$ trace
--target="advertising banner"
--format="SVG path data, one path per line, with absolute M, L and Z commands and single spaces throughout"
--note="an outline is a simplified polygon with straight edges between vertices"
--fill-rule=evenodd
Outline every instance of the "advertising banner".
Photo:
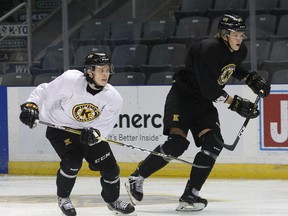
M 261 149 L 266 150 L 288 150 L 288 91 L 282 90 L 274 91 L 271 92 L 271 95 L 263 101 L 263 133 L 261 145 Z
M 234 151 L 223 150 L 217 161 L 219 163 L 247 163 L 258 164 L 262 163 L 275 164 L 288 164 L 287 129 L 287 115 L 288 87 L 283 85 L 273 87 L 271 95 L 260 102 L 259 107 L 261 114 L 258 118 L 250 120 L 248 125 L 237 146 Z M 171 86 L 115 86 L 124 99 L 124 104 L 123 109 L 113 130 L 107 138 L 121 142 L 150 150 L 154 150 L 159 144 L 163 144 L 167 138 L 162 134 L 163 126 L 163 115 L 165 100 L 167 94 Z M 20 105 L 25 102 L 34 87 L 21 87 L 17 88 L 8 88 L 8 107 L 9 149 L 9 161 L 58 161 L 59 159 L 45 136 L 46 126 L 39 124 L 35 129 L 30 129 L 19 121 Z M 219 114 L 222 134 L 226 144 L 233 144 L 234 141 L 245 119 L 236 113 L 228 109 L 228 105 L 221 103 L 215 104 L 219 112 Z M 117 145 L 111 144 L 114 153 L 119 162 L 138 162 L 146 157 L 147 153 Z M 230 85 L 225 88 L 230 95 L 238 95 L 249 100 L 254 101 L 256 96 L 249 87 L 242 85 Z M 190 142 L 190 146 L 181 157 L 189 161 L 193 161 L 195 154 L 202 149 L 196 147 L 190 132 L 187 138 Z

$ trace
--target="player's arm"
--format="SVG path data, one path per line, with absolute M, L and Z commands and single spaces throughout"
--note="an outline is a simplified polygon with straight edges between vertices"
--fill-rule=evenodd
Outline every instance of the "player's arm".
M 259 111 L 252 102 L 247 99 L 241 97 L 237 95 L 236 95 L 233 97 L 231 96 L 225 91 L 221 88 L 216 86 L 214 91 L 210 94 L 209 95 L 210 100 L 215 102 L 218 103 L 224 103 L 229 104 L 229 109 L 236 112 L 243 117 L 245 117 L 246 118 L 251 111 L 252 113 L 251 118 L 255 118 L 259 115 Z
M 261 97 L 267 97 L 270 93 L 271 86 L 270 85 L 265 79 L 256 72 L 249 72 L 244 68 L 240 65 L 241 66 L 236 67 L 236 71 L 233 74 L 234 77 L 239 80 L 243 80 L 252 90 L 254 93 L 258 95 L 260 91 L 262 92 Z
M 227 101 L 223 102 L 229 104 L 228 110 L 229 109 L 236 112 L 243 117 L 246 118 L 251 111 L 252 113 L 251 118 L 256 118 L 260 113 L 257 106 L 256 108 L 255 106 L 252 102 L 247 99 L 241 97 L 237 95 L 236 95 L 233 97 L 229 95 L 228 95 L 226 100 Z
M 29 126 L 30 128 L 34 128 L 37 124 L 36 125 L 36 120 L 39 119 L 39 112 L 41 109 L 44 100 L 48 100 L 52 104 L 56 102 L 54 101 L 60 100 L 63 94 L 60 93 L 64 91 L 62 90 L 65 86 L 65 84 L 67 85 L 71 85 L 71 82 L 68 82 L 66 77 L 62 75 L 61 75 L 51 82 L 49 83 L 43 83 L 37 86 L 31 93 L 28 98 L 26 102 L 21 105 L 20 104 L 21 112 L 19 118 L 22 123 Z M 70 93 L 67 89 L 65 92 L 66 95 Z
M 241 97 L 237 95 L 236 95 L 233 97 L 223 90 L 222 89 L 223 93 L 213 102 L 222 103 L 230 104 L 229 105 L 228 109 L 229 109 L 236 112 L 243 117 L 245 117 L 246 118 L 251 111 L 252 113 L 251 118 L 256 118 L 260 113 L 259 111 L 252 102 L 247 99 Z

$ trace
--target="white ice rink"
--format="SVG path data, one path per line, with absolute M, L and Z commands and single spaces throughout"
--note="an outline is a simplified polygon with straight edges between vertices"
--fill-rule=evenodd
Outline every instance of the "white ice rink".
M 182 193 L 187 179 L 163 178 L 147 178 L 144 184 L 144 198 L 143 202 L 137 205 L 135 215 L 142 216 L 163 216 L 203 215 L 207 216 L 211 215 L 228 216 L 249 215 L 253 216 L 260 215 L 288 215 L 288 180 L 227 180 L 209 179 L 204 186 L 200 195 L 208 200 L 208 205 L 202 212 L 176 212 L 175 209 L 178 203 L 178 198 Z M 55 177 L 27 177 L 0 175 L 0 215 L 7 216 L 60 216 L 61 214 L 58 208 L 55 193 L 56 189 L 55 182 Z M 71 196 L 72 201 L 77 211 L 77 216 L 94 216 L 113 215 L 107 208 L 100 195 L 100 186 L 99 177 L 78 177 L 77 181 Z M 128 202 L 128 197 L 123 184 L 128 178 L 121 178 L 121 198 Z

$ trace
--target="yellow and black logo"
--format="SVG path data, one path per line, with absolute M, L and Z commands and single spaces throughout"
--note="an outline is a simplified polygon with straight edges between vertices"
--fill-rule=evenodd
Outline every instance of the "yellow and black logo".
M 89 54 L 87 57 L 87 59 L 91 58 L 95 55 L 93 54 Z
M 64 142 L 66 146 L 72 144 L 72 143 L 70 139 L 70 138 L 66 139 L 65 138 Z
M 217 81 L 219 85 L 223 85 L 226 84 L 226 83 L 235 70 L 236 66 L 235 64 L 229 64 L 225 66 L 221 69 L 221 74 Z
M 179 114 L 173 114 L 173 120 L 171 121 L 175 121 L 178 122 L 179 120 Z
M 79 104 L 74 106 L 72 112 L 72 114 L 75 119 L 80 122 L 86 122 L 91 121 L 98 117 L 100 114 L 98 107 L 90 103 L 85 103 L 83 104 Z

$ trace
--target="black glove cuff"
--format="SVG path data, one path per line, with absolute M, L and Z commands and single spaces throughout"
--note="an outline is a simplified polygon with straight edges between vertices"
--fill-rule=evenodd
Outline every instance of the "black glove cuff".
M 101 136 L 101 135 L 100 131 L 97 129 L 93 128 L 93 129 L 96 134 L 93 133 L 96 139 L 99 139 L 97 138 Z
M 253 85 L 253 82 L 258 79 L 260 79 L 260 77 L 257 72 L 252 72 L 248 74 L 245 80 L 245 83 L 249 86 Z
M 239 107 L 240 104 L 239 101 L 244 100 L 242 98 L 237 95 L 236 94 L 233 98 L 233 100 L 229 107 L 227 108 L 230 109 L 233 111 L 236 111 Z

